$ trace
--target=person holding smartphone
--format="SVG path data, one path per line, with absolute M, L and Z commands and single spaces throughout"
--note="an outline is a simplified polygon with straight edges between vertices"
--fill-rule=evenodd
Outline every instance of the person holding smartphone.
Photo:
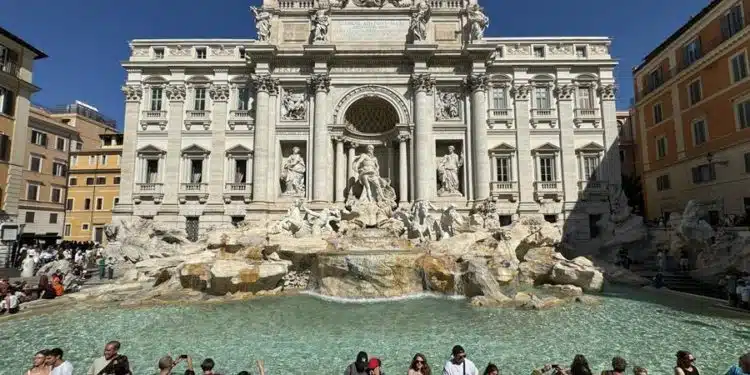
M 171 375 L 173 368 L 177 366 L 180 362 L 185 361 L 187 365 L 187 368 L 184 373 L 186 375 L 195 375 L 193 368 L 192 359 L 187 355 L 183 354 L 178 357 L 176 361 L 170 356 L 166 356 L 161 358 L 158 363 L 159 375 Z

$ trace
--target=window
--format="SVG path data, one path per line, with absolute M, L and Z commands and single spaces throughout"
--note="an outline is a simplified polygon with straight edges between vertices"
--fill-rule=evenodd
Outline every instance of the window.
M 68 198 L 66 201 L 66 210 L 73 210 L 74 203 L 74 199 L 72 198 Z
M 11 145 L 12 147 L 11 141 L 9 136 L 4 134 L 0 134 L 0 160 L 5 161 L 9 161 L 10 155 Z
M 661 137 L 656 140 L 656 152 L 657 160 L 661 160 L 662 159 L 666 156 L 667 152 L 667 141 L 666 137 Z
M 706 142 L 708 137 L 707 132 L 707 127 L 704 119 L 694 121 L 692 124 L 693 132 L 694 145 L 700 145 Z
M 701 56 L 701 42 L 699 38 L 696 38 L 685 46 L 683 52 L 684 56 L 683 57 L 683 62 L 684 66 L 688 66 L 698 60 Z
M 30 201 L 36 201 L 38 200 L 39 192 L 39 185 L 30 183 L 27 186 L 27 190 L 26 199 Z
M 87 177 L 86 180 L 86 185 L 94 185 L 95 181 L 93 177 Z
M 71 155 L 70 158 L 70 163 L 72 167 L 75 167 L 77 165 L 77 161 L 78 159 L 77 155 Z
M 56 149 L 60 151 L 65 151 L 66 147 L 66 139 L 58 136 L 56 139 Z
M 746 173 L 750 173 L 750 153 L 745 153 L 744 155 L 745 167 L 745 171 Z
M 196 55 L 197 59 L 206 59 L 207 57 L 207 49 L 204 47 L 197 47 L 196 50 Z
M 661 68 L 659 68 L 649 73 L 649 75 L 647 81 L 647 86 L 650 92 L 651 91 L 655 89 L 660 86 L 663 82 L 663 74 Z
M 81 151 L 82 149 L 82 142 L 76 142 L 75 147 L 75 151 Z
M 697 184 L 702 183 L 714 181 L 716 179 L 715 168 L 715 164 L 705 164 L 692 168 L 692 173 L 693 183 Z
M 35 212 L 26 212 L 25 215 L 25 223 L 34 223 L 35 219 Z
M 750 99 L 748 99 L 735 105 L 735 111 L 737 119 L 739 129 L 750 128 Z
M 81 225 L 82 232 L 83 231 L 88 231 L 89 229 L 89 224 L 87 223 L 85 223 Z
M 239 47 L 239 57 L 244 59 L 246 56 L 246 51 L 245 47 Z
M 84 203 L 84 210 L 90 210 L 91 208 L 91 199 L 89 198 L 85 198 Z
M 246 183 L 247 178 L 246 174 L 247 170 L 247 159 L 235 159 L 234 178 L 234 182 L 239 184 Z
M 545 56 L 545 47 L 543 46 L 534 46 L 533 49 L 533 53 L 534 57 L 539 58 L 544 58 Z
M 194 89 L 194 104 L 193 109 L 196 110 L 202 111 L 206 109 L 206 88 L 199 87 Z
M 113 207 L 117 205 L 119 202 L 119 197 L 114 197 L 113 202 Z
M 61 203 L 62 197 L 62 190 L 59 188 L 52 188 L 51 191 L 51 202 L 57 203 Z
M 89 156 L 89 160 L 88 164 L 91 165 L 96 165 L 96 159 L 95 155 L 91 155 Z
M 96 210 L 103 210 L 103 198 L 99 197 L 97 198 L 96 199 Z
M 540 86 L 534 87 L 534 94 L 536 106 L 536 109 L 550 109 L 551 105 L 549 95 L 549 91 L 548 87 Z
M 730 37 L 734 35 L 742 29 L 744 23 L 741 6 L 738 4 L 733 6 L 730 11 L 725 14 L 721 19 L 721 29 L 722 35 L 725 39 Z
M 151 87 L 150 104 L 150 111 L 161 111 L 163 106 L 163 88 L 159 87 Z
M 41 173 L 42 167 L 42 159 L 39 157 L 35 156 L 31 156 L 30 158 L 29 169 L 31 171 L 38 172 L 36 173 Z
M 104 166 L 107 164 L 107 155 L 100 155 L 100 164 Z
M 163 59 L 164 57 L 164 48 L 155 48 L 153 49 L 154 53 L 154 59 Z
M 246 87 L 242 87 L 238 89 L 237 106 L 237 110 L 243 111 L 250 110 L 250 89 Z
M 120 183 L 121 177 L 119 176 L 115 176 L 113 179 L 113 184 L 115 185 L 119 185 Z
M 591 109 L 594 107 L 592 91 L 590 87 L 582 87 L 577 90 L 578 95 L 577 99 L 578 109 Z
M 159 161 L 156 159 L 148 159 L 146 163 L 146 183 L 157 183 L 159 175 Z
M 50 213 L 49 218 L 49 223 L 52 224 L 56 224 L 58 219 L 58 214 L 56 213 Z
M 701 80 L 695 80 L 689 84 L 688 89 L 688 96 L 690 105 L 694 105 L 702 99 L 702 95 Z
M 540 176 L 540 180 L 543 182 L 552 182 L 556 181 L 555 164 L 555 156 L 543 156 L 539 158 Z
M 586 46 L 576 46 L 575 49 L 576 57 L 581 58 L 586 58 L 587 56 Z
M 625 161 L 625 151 L 623 150 L 619 150 L 619 155 L 620 161 L 621 163 Z
M 597 173 L 599 166 L 599 157 L 595 155 L 587 155 L 589 156 L 584 156 L 583 161 L 583 167 L 584 176 L 583 176 L 586 181 L 592 180 L 593 181 L 597 180 Z
M 492 92 L 492 101 L 493 109 L 508 109 L 507 98 L 507 89 L 504 87 L 495 87 Z
M 657 124 L 663 121 L 663 115 L 662 110 L 661 103 L 657 103 L 653 105 L 653 118 L 654 124 Z
M 56 162 L 53 162 L 53 175 L 59 177 L 65 176 L 66 172 L 66 168 L 65 164 L 60 163 Z
M 48 146 L 47 145 L 47 134 L 34 130 L 32 130 L 31 135 L 31 143 L 44 147 Z
M 497 162 L 497 171 L 496 169 L 497 177 L 497 181 L 502 182 L 511 182 L 512 178 L 511 159 L 507 157 L 496 158 Z
M 742 80 L 748 76 L 747 57 L 744 51 L 733 56 L 730 60 L 732 79 L 732 84 Z
M 96 184 L 99 185 L 106 185 L 106 177 L 97 177 L 96 180 Z
M 71 234 L 72 225 L 70 224 L 66 224 L 64 228 L 64 236 L 70 236 Z
M 0 87 L 0 113 L 2 113 L 9 116 L 13 116 L 15 111 L 15 96 L 14 92 L 4 87 Z
M 188 162 L 189 162 L 190 174 L 188 177 L 188 183 L 201 183 L 203 175 L 203 159 L 189 159 Z
M 657 187 L 657 191 L 661 191 L 668 190 L 671 188 L 670 182 L 669 175 L 668 175 L 657 176 L 656 181 Z
M 69 186 L 76 186 L 77 184 L 77 178 L 73 177 L 72 176 L 69 180 Z

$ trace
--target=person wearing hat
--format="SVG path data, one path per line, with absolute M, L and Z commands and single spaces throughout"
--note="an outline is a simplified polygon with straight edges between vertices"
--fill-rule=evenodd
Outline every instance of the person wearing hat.
M 478 375 L 479 373 L 477 368 L 473 362 L 466 358 L 466 353 L 463 347 L 459 345 L 455 345 L 452 349 L 452 356 L 451 360 L 447 361 L 443 370 L 443 375 Z
M 382 370 L 381 366 L 382 364 L 379 358 L 374 357 L 369 360 L 368 365 L 368 370 L 370 375 L 384 375 L 384 373 Z
M 368 363 L 368 356 L 366 352 L 361 351 L 358 354 L 355 361 L 348 366 L 343 375 L 367 375 L 369 372 L 367 367 Z

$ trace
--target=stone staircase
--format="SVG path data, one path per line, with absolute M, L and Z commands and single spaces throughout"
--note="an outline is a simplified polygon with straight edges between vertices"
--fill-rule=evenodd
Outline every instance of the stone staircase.
M 667 257 L 666 269 L 663 273 L 664 282 L 666 287 L 672 290 L 709 297 L 721 299 L 725 299 L 726 297 L 724 290 L 721 286 L 704 283 L 693 278 L 689 274 L 679 271 L 679 265 L 678 260 L 672 257 Z M 658 263 L 655 255 L 645 258 L 644 262 L 631 265 L 631 271 L 643 277 L 653 279 L 658 272 Z

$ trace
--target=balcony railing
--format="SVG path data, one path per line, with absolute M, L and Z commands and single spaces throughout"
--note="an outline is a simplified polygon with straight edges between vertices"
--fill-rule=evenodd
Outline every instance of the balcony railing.
M 150 110 L 146 111 L 142 111 L 142 117 L 144 121 L 166 121 L 167 117 L 167 112 L 165 111 L 155 111 Z
M 584 180 L 578 182 L 579 190 L 584 192 L 589 191 L 606 191 L 607 187 L 607 183 L 603 181 Z
M 20 68 L 16 61 L 8 61 L 0 64 L 0 71 L 16 76 L 20 73 Z
M 577 108 L 574 110 L 574 114 L 575 118 L 595 119 L 599 117 L 598 115 L 599 109 L 597 108 Z
M 513 116 L 513 110 L 509 108 L 500 108 L 496 109 L 491 109 L 489 110 L 489 114 L 491 119 L 499 119 L 512 118 Z
M 531 108 L 531 113 L 532 117 L 537 118 L 552 118 L 556 117 L 556 113 L 554 108 L 533 108 L 532 110 Z
M 744 25 L 739 29 L 730 35 L 721 35 L 710 40 L 706 41 L 701 41 L 701 45 L 696 57 L 685 61 L 684 46 L 680 48 L 677 54 L 679 61 L 676 67 L 662 71 L 662 76 L 660 80 L 653 82 L 649 82 L 649 77 L 652 71 L 644 71 L 643 82 L 645 88 L 636 93 L 636 101 L 641 100 L 650 93 L 663 86 L 685 69 L 699 62 L 707 55 L 725 42 L 732 38 L 750 25 L 747 20 L 750 20 L 750 12 L 743 15 Z
M 161 194 L 163 190 L 163 184 L 161 183 L 137 183 L 136 186 L 138 193 L 143 194 Z
M 560 190 L 561 183 L 558 181 L 539 181 L 535 182 L 535 190 L 539 192 L 556 192 Z
M 253 120 L 253 112 L 250 110 L 231 110 L 230 113 L 229 119 L 230 121 L 241 122 L 249 122 Z
M 186 193 L 203 193 L 207 192 L 207 190 L 208 184 L 204 183 L 182 183 L 181 186 L 181 192 Z
M 225 191 L 228 192 L 236 193 L 240 193 L 244 194 L 245 193 L 249 194 L 252 190 L 252 184 L 250 183 L 227 183 L 225 187 Z
M 430 0 L 429 3 L 431 8 L 461 8 L 462 6 L 462 1 L 460 0 Z
M 186 113 L 186 120 L 197 121 L 205 121 L 209 120 L 210 116 L 210 111 L 206 110 L 188 110 Z
M 292 9 L 296 8 L 298 9 L 313 8 L 315 1 L 313 0 L 279 0 L 278 4 L 281 9 Z
M 495 181 L 490 183 L 490 188 L 492 193 L 502 193 L 513 192 L 517 191 L 517 182 L 510 181 L 510 182 Z

